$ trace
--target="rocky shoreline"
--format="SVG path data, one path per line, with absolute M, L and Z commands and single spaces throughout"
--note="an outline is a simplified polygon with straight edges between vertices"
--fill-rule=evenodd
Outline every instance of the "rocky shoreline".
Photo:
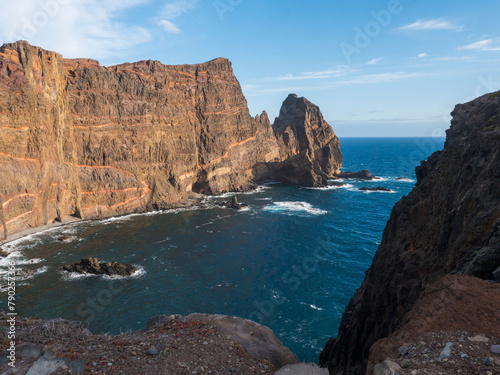
M 171 374 L 251 374 L 273 374 L 283 366 L 299 362 L 297 357 L 279 341 L 269 328 L 245 319 L 220 315 L 193 314 L 186 316 L 174 315 L 153 317 L 147 324 L 144 331 L 123 333 L 119 335 L 93 335 L 80 323 L 61 319 L 43 320 L 35 318 L 19 318 L 16 333 L 20 344 L 16 345 L 16 365 L 14 369 L 8 366 L 9 354 L 7 343 L 1 344 L 0 371 L 4 374 L 46 374 L 53 373 L 78 374 L 156 374 L 163 373 L 167 368 Z M 4 330 L 8 325 L 8 316 L 4 313 L 0 313 L 0 327 Z

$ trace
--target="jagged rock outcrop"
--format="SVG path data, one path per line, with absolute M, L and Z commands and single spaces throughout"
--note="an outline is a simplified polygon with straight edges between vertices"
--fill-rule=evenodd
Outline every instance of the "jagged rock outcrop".
M 21 42 L 0 46 L 0 239 L 26 228 L 36 227 L 71 216 L 82 218 L 98 218 L 157 208 L 185 201 L 193 192 L 205 194 L 249 190 L 258 182 L 274 178 L 274 166 L 295 157 L 278 176 L 290 183 L 301 183 L 306 179 L 284 178 L 286 172 L 311 175 L 307 183 L 321 184 L 316 175 L 327 175 L 341 164 L 339 144 L 330 127 L 323 120 L 318 108 L 307 102 L 307 108 L 297 107 L 301 115 L 293 116 L 293 109 L 287 109 L 288 117 L 284 121 L 295 119 L 288 127 L 298 134 L 287 147 L 281 138 L 277 138 L 266 113 L 255 117 L 250 116 L 246 100 L 228 60 L 220 58 L 202 64 L 169 66 L 151 60 L 104 67 L 96 61 L 87 59 L 63 59 L 61 55 Z
M 79 262 L 72 264 L 63 266 L 64 271 L 77 273 L 84 274 L 105 275 L 114 276 L 130 276 L 134 274 L 138 269 L 134 266 L 130 264 L 125 263 L 113 262 L 100 262 L 95 258 L 82 258 Z
M 339 172 L 343 159 L 340 150 L 340 142 L 329 124 L 325 121 L 319 108 L 304 98 L 291 93 L 283 103 L 280 112 L 273 125 L 274 133 L 277 139 L 280 153 L 280 161 L 273 163 L 267 163 L 269 170 L 268 176 L 277 181 L 304 186 L 319 186 L 327 184 L 327 179 L 332 177 Z
M 401 327 L 405 315 L 414 305 L 422 291 L 435 281 L 448 274 L 468 275 L 487 280 L 494 280 L 494 272 L 500 265 L 500 91 L 456 107 L 452 114 L 453 118 L 443 150 L 432 155 L 416 169 L 417 185 L 407 197 L 403 197 L 394 207 L 384 232 L 381 244 L 361 286 L 349 303 L 343 315 L 337 338 L 329 340 L 320 357 L 320 363 L 324 366 L 328 365 L 331 374 L 364 374 L 370 347 L 378 340 L 389 335 Z

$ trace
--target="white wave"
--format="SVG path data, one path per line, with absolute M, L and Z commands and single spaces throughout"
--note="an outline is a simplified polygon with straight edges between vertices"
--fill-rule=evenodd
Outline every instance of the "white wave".
M 350 184 L 346 184 L 342 185 L 330 185 L 323 187 L 308 187 L 305 189 L 318 190 L 330 190 L 345 189 L 349 189 L 354 188 L 354 185 Z
M 255 200 L 266 201 L 272 200 L 272 198 L 270 197 L 266 197 L 264 198 L 255 198 Z
M 381 193 L 394 194 L 398 192 L 392 190 L 388 191 L 375 191 L 363 190 L 359 190 L 359 191 L 367 194 L 374 193 Z
M 263 210 L 271 212 L 280 213 L 292 214 L 297 213 L 305 213 L 313 215 L 322 215 L 328 212 L 314 207 L 310 203 L 304 202 L 282 201 L 284 202 L 275 202 L 271 205 L 268 205 L 263 208 Z
M 406 178 L 395 178 L 394 180 L 397 182 L 403 182 L 410 183 L 414 183 L 415 181 L 414 179 Z
M 319 311 L 323 311 L 325 309 L 321 308 L 320 308 L 312 304 L 309 306 L 314 309 Z

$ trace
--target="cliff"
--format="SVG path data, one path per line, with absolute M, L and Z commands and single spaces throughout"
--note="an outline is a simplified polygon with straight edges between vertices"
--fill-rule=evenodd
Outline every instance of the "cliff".
M 281 181 L 312 186 L 320 185 L 341 163 L 340 145 L 330 126 L 325 123 L 318 108 L 309 103 L 296 117 L 303 123 L 284 124 L 295 134 L 292 144 L 284 141 L 280 131 L 273 130 L 266 113 L 255 117 L 250 116 L 246 100 L 229 61 L 221 58 L 203 64 L 167 66 L 153 60 L 103 67 L 97 61 L 86 59 L 64 59 L 61 55 L 21 42 L 0 47 L 0 207 L 1 239 L 27 228 L 33 228 L 71 216 L 79 218 L 96 218 L 154 209 L 184 202 L 194 193 L 209 194 L 252 189 L 258 182 L 277 178 Z M 279 173 L 275 173 L 277 164 L 288 163 Z M 296 98 L 288 101 L 307 101 Z M 286 173 L 298 174 L 298 178 Z
M 331 374 L 364 374 L 368 359 L 369 349 L 378 340 L 388 336 L 402 326 L 406 314 L 412 309 L 420 295 L 430 284 L 449 274 L 474 276 L 486 280 L 494 280 L 499 271 L 500 263 L 500 91 L 479 98 L 469 103 L 457 106 L 453 112 L 451 127 L 447 132 L 447 139 L 443 150 L 432 155 L 416 169 L 417 181 L 416 187 L 395 205 L 383 234 L 380 246 L 361 286 L 349 303 L 343 315 L 337 338 L 329 340 L 320 357 L 320 364 L 328 367 Z

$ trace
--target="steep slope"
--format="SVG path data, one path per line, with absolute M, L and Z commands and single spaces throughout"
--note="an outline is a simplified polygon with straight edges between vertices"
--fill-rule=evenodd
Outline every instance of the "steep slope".
M 469 275 L 488 280 L 494 280 L 494 273 L 500 266 L 500 91 L 456 107 L 452 114 L 453 118 L 444 149 L 435 153 L 416 169 L 417 185 L 407 197 L 403 197 L 394 207 L 384 232 L 381 244 L 367 273 L 363 283 L 349 303 L 343 315 L 338 337 L 329 341 L 320 356 L 320 364 L 328 366 L 331 374 L 364 374 L 370 348 L 375 341 L 389 335 L 401 326 L 404 316 L 413 306 L 422 291 L 433 282 L 447 274 Z
M 255 182 L 273 179 L 270 166 L 286 160 L 302 150 L 289 151 L 280 146 L 265 112 L 255 118 L 250 116 L 246 100 L 229 61 L 221 58 L 203 64 L 167 66 L 153 60 L 103 67 L 97 61 L 86 59 L 63 59 L 61 55 L 35 47 L 22 41 L 0 47 L 0 207 L 1 239 L 24 229 L 36 227 L 71 216 L 82 218 L 98 218 L 163 207 L 186 201 L 194 192 L 205 194 L 247 190 L 255 186 Z M 321 157 L 320 168 L 329 168 L 334 162 Z M 338 141 L 331 137 L 332 148 L 339 147 Z M 341 155 L 339 150 L 331 153 L 331 157 Z M 320 142 L 323 148 L 328 147 L 323 138 Z M 303 173 L 299 165 L 293 172 Z M 304 122 L 302 128 L 314 126 Z M 291 178 L 287 182 L 301 183 Z

